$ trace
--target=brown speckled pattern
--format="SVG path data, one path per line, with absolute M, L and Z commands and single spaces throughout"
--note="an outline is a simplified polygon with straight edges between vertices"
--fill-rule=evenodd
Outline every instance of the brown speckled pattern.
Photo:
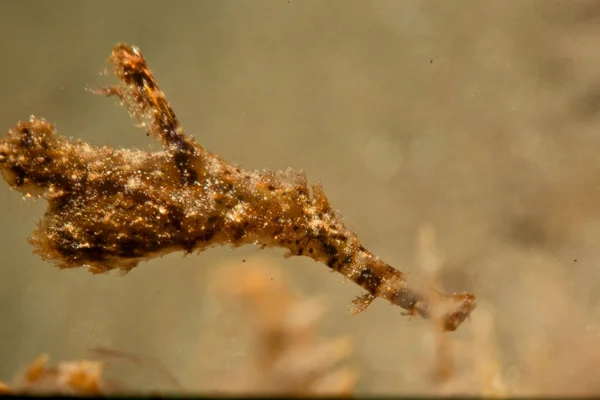
M 248 171 L 226 162 L 185 135 L 176 117 L 137 48 L 121 44 L 115 47 L 110 59 L 121 84 L 95 91 L 108 96 L 116 96 L 143 125 L 147 132 L 163 144 L 164 150 L 156 153 L 94 146 L 81 142 L 73 142 L 59 135 L 50 123 L 36 118 L 17 124 L 0 143 L 0 170 L 8 185 L 22 193 L 41 196 L 49 202 L 48 210 L 31 240 L 40 256 L 62 268 L 87 267 L 96 274 L 115 269 L 128 271 L 141 261 L 175 251 L 202 251 L 211 246 L 230 244 L 234 246 L 253 244 L 287 249 L 290 256 L 303 255 L 322 263 L 363 287 L 368 293 L 354 301 L 353 314 L 362 311 L 377 297 L 382 297 L 407 310 L 408 314 L 431 317 L 430 305 L 434 304 L 442 310 L 442 322 L 446 330 L 455 330 L 475 307 L 475 296 L 469 293 L 448 295 L 428 290 L 420 291 L 408 285 L 405 275 L 362 247 L 356 235 L 345 226 L 342 219 L 332 208 L 320 185 L 309 186 L 303 173 L 287 170 L 282 172 Z

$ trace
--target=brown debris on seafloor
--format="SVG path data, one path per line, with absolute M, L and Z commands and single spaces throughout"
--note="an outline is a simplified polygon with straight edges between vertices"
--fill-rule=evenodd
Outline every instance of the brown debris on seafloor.
M 218 272 L 215 287 L 220 294 L 234 300 L 235 304 L 244 304 L 243 309 L 250 311 L 249 322 L 252 326 L 250 344 L 251 352 L 250 361 L 234 371 L 235 376 L 226 381 L 235 383 L 223 389 L 228 393 L 270 395 L 299 396 L 329 395 L 346 396 L 352 395 L 357 379 L 357 373 L 345 364 L 353 349 L 352 340 L 347 337 L 325 339 L 319 338 L 318 327 L 324 313 L 324 306 L 316 299 L 307 299 L 294 295 L 286 284 L 280 268 L 251 263 L 243 266 L 228 265 Z
M 358 376 L 353 369 L 345 365 L 353 349 L 352 341 L 348 337 L 322 339 L 317 332 L 324 312 L 324 306 L 315 299 L 304 299 L 291 293 L 283 278 L 279 268 L 271 268 L 251 263 L 243 267 L 226 267 L 220 270 L 213 288 L 217 293 L 250 311 L 246 329 L 252 333 L 251 349 L 253 353 L 246 364 L 239 365 L 227 378 L 227 384 L 218 391 L 223 394 L 305 396 L 323 395 L 352 396 Z M 59 363 L 55 366 L 48 366 L 48 355 L 41 355 L 9 385 L 0 382 L 0 394 L 67 395 L 79 396 L 121 393 L 136 393 L 121 383 L 115 386 L 116 381 L 103 379 L 104 363 L 97 361 L 80 360 Z M 139 367 L 150 368 L 167 378 L 175 393 L 189 393 L 163 364 L 153 358 L 105 348 L 91 348 L 93 355 L 115 360 L 127 360 Z
M 27 196 L 44 197 L 49 206 L 31 241 L 42 258 L 64 268 L 87 266 L 94 274 L 116 269 L 127 272 L 140 262 L 175 251 L 203 251 L 211 246 L 257 244 L 263 247 L 287 248 L 289 256 L 306 256 L 324 264 L 368 291 L 353 302 L 352 313 L 364 311 L 377 296 L 401 307 L 409 314 L 431 318 L 430 305 L 434 301 L 443 312 L 441 320 L 445 330 L 454 331 L 476 307 L 475 295 L 468 293 L 445 294 L 409 283 L 405 274 L 389 265 L 361 245 L 356 234 L 345 225 L 341 217 L 331 206 L 320 185 L 309 186 L 303 172 L 248 171 L 228 163 L 187 136 L 148 67 L 139 49 L 121 43 L 114 48 L 110 59 L 121 84 L 96 91 L 101 94 L 118 97 L 149 134 L 162 142 L 164 151 L 155 152 L 97 147 L 79 141 L 75 142 L 57 134 L 55 128 L 45 120 L 32 117 L 29 122 L 21 122 L 0 141 L 0 172 L 9 186 Z
M 5 394 L 11 394 L 12 392 L 9 386 L 4 383 L 0 381 L 0 395 Z
M 103 370 L 102 363 L 93 361 L 82 360 L 58 363 L 55 367 L 47 367 L 48 355 L 42 355 L 37 358 L 22 375 L 18 377 L 13 385 L 8 385 L 0 383 L 0 393 L 11 394 L 47 395 L 51 394 L 62 395 L 98 395 L 103 393 L 101 380 Z

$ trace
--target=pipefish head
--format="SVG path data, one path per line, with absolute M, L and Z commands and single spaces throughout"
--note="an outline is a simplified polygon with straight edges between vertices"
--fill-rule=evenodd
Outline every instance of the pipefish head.
M 448 296 L 449 306 L 451 305 L 450 309 L 442 315 L 441 320 L 442 326 L 445 331 L 454 331 L 461 325 L 463 321 L 467 319 L 476 307 L 476 296 L 470 293 L 462 293 L 460 294 L 455 294 Z

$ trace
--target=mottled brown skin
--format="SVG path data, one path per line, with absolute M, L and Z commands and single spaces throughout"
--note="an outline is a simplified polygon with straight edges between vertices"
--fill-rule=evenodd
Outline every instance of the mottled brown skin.
M 226 162 L 185 135 L 178 121 L 137 48 L 121 44 L 114 48 L 111 58 L 115 73 L 122 81 L 119 85 L 95 91 L 104 95 L 117 96 L 152 136 L 161 141 L 165 151 L 152 153 L 142 151 L 93 146 L 79 141 L 73 142 L 58 134 L 50 123 L 36 118 L 17 124 L 0 143 L 0 171 L 11 188 L 45 198 L 50 205 L 31 241 L 40 255 L 61 268 L 87 266 L 94 274 L 116 269 L 128 271 L 141 261 L 175 251 L 201 251 L 211 246 L 257 244 L 264 247 L 281 247 L 287 249 L 290 255 L 303 255 L 323 263 L 363 287 L 368 293 L 354 301 L 353 313 L 363 311 L 378 296 L 406 309 L 409 314 L 431 318 L 431 305 L 442 311 L 441 322 L 446 330 L 455 330 L 475 307 L 475 296 L 469 293 L 448 295 L 428 290 L 419 291 L 408 285 L 405 275 L 384 262 L 361 245 L 355 233 L 349 230 L 330 205 L 320 185 L 309 187 L 303 173 L 293 172 L 247 171 Z

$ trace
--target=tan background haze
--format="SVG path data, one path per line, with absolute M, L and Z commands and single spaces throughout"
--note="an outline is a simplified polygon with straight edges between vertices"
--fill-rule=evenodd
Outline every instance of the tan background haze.
M 522 394 L 599 392 L 600 320 L 600 3 L 592 1 L 370 1 L 262 0 L 230 1 L 22 1 L 0 3 L 0 126 L 6 130 L 33 114 L 55 123 L 61 133 L 101 145 L 158 149 L 115 103 L 83 90 L 113 81 L 100 75 L 113 44 L 125 42 L 139 46 L 188 134 L 227 160 L 255 169 L 303 169 L 311 182 L 321 181 L 330 200 L 369 249 L 400 270 L 418 274 L 417 239 L 420 225 L 433 225 L 443 259 L 438 276 L 448 291 L 475 291 L 480 305 L 470 321 L 450 335 L 456 366 L 453 384 L 461 391 L 480 394 L 484 387 Z M 445 389 L 431 380 L 433 330 L 425 320 L 403 318 L 401 310 L 379 300 L 362 315 L 348 316 L 347 308 L 360 289 L 307 258 L 282 259 L 282 251 L 222 248 L 184 257 L 176 254 L 141 265 L 125 277 L 93 276 L 83 269 L 60 271 L 36 257 L 26 240 L 46 207 L 43 202 L 24 201 L 4 184 L 0 185 L 0 359 L 0 380 L 6 380 L 43 351 L 56 360 L 88 357 L 90 347 L 103 346 L 156 357 L 189 389 L 204 391 L 227 388 L 227 374 L 250 355 L 240 314 L 213 295 L 212 276 L 223 266 L 243 263 L 280 265 L 296 292 L 322 298 L 330 308 L 321 326 L 324 336 L 352 335 L 356 347 L 352 361 L 359 374 L 358 393 L 441 393 Z M 136 388 L 161 387 L 156 378 L 135 367 L 121 377 Z M 486 381 L 477 373 L 492 364 L 493 376 Z

